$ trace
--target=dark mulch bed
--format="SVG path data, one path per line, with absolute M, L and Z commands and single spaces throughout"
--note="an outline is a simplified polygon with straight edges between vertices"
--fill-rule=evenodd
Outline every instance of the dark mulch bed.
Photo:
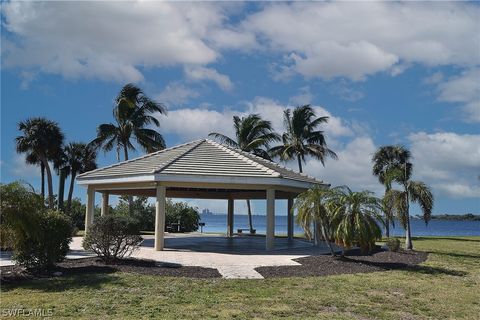
M 118 260 L 109 264 L 105 264 L 100 258 L 93 257 L 91 258 L 73 259 L 58 263 L 56 267 L 48 273 L 38 274 L 34 274 L 30 273 L 18 266 L 5 266 L 0 268 L 1 273 L 0 280 L 3 283 L 15 282 L 24 280 L 40 278 L 48 278 L 56 276 L 55 273 L 60 272 L 62 276 L 97 273 L 108 273 L 121 272 L 148 275 L 198 278 L 220 278 L 221 276 L 217 269 L 209 268 L 185 266 L 169 263 L 159 263 L 150 260 L 130 259 L 126 259 Z
M 349 250 L 344 258 L 327 255 L 309 256 L 293 260 L 299 262 L 301 266 L 261 267 L 254 269 L 266 278 L 300 276 L 298 277 L 315 276 L 322 276 L 344 274 L 363 273 L 399 269 L 413 269 L 419 264 L 425 261 L 429 253 L 416 251 L 408 251 L 394 252 L 377 249 L 377 251 L 370 255 L 362 255 L 359 250 Z

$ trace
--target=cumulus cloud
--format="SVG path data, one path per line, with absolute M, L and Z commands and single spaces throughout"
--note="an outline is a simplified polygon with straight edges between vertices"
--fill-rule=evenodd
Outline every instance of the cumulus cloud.
M 270 50 L 287 54 L 290 58 L 290 63 L 278 68 L 283 74 L 290 75 L 292 70 L 308 77 L 332 78 L 337 77 L 347 77 L 353 80 L 363 80 L 366 76 L 382 71 L 389 71 L 394 75 L 402 72 L 412 63 L 420 63 L 430 66 L 451 64 L 468 66 L 477 65 L 480 61 L 478 53 L 479 36 L 478 31 L 480 25 L 477 18 L 480 13 L 479 6 L 462 3 L 362 2 L 343 2 L 301 3 L 295 2 L 269 5 L 247 17 L 243 24 L 245 29 L 256 34 L 259 42 Z
M 197 81 L 207 80 L 212 81 L 218 85 L 221 88 L 226 91 L 232 90 L 234 86 L 229 77 L 214 70 L 216 69 L 197 66 L 191 67 L 193 66 L 185 67 L 185 74 L 188 80 Z
M 474 4 L 464 3 L 374 2 L 274 3 L 252 6 L 252 10 L 242 11 L 243 4 L 217 3 L 151 2 L 147 1 L 127 2 L 53 2 L 30 2 L 12 1 L 2 5 L 3 26 L 6 31 L 2 38 L 2 58 L 5 67 L 20 67 L 32 72 L 43 72 L 59 74 L 67 78 L 92 78 L 121 81 L 142 81 L 144 68 L 178 65 L 205 66 L 215 62 L 226 52 L 233 50 L 256 54 L 273 52 L 286 60 L 272 62 L 280 72 L 279 78 L 291 76 L 296 73 L 309 77 L 331 78 L 343 76 L 357 81 L 377 72 L 388 71 L 393 75 L 401 73 L 412 64 L 419 63 L 430 66 L 445 65 L 476 66 L 480 61 L 478 53 L 479 37 L 478 33 L 480 8 Z M 206 69 L 202 78 L 212 80 L 225 89 L 231 88 L 231 82 L 214 70 Z
M 167 104 L 167 105 L 171 105 L 175 106 L 177 105 L 181 105 L 185 103 L 191 99 L 199 96 L 198 92 L 192 89 L 185 86 L 185 85 L 178 82 L 174 82 L 167 85 L 162 92 L 157 95 L 156 98 L 157 100 Z
M 371 159 L 377 147 L 371 138 L 367 136 L 363 136 L 354 138 L 344 145 L 338 145 L 334 151 L 338 154 L 338 161 L 328 159 L 324 168 L 319 161 L 310 158 L 305 165 L 305 172 L 320 179 L 335 186 L 342 185 L 347 185 L 355 190 L 368 190 L 376 192 L 379 197 L 383 194 L 383 187 L 379 184 L 377 179 L 372 174 L 372 166 Z
M 480 173 L 480 135 L 464 134 L 460 134 L 449 132 L 428 134 L 424 132 L 412 133 L 409 137 L 412 154 L 414 158 L 415 176 L 431 184 L 434 190 L 438 190 L 441 194 L 456 198 L 480 197 L 480 187 L 478 177 Z
M 126 81 L 139 81 L 143 80 L 142 67 L 165 66 L 179 64 L 207 64 L 215 61 L 220 54 L 210 42 L 211 34 L 217 39 L 216 44 L 221 45 L 228 10 L 228 5 L 200 3 L 138 2 L 98 2 L 94 4 L 87 2 L 19 2 L 13 1 L 2 5 L 3 26 L 9 33 L 2 40 L 2 59 L 6 67 L 21 67 L 49 73 L 59 74 L 67 78 L 97 78 L 105 80 Z M 230 30 L 230 43 L 234 32 Z
M 480 122 L 480 68 L 473 68 L 463 72 L 459 75 L 451 78 L 443 82 L 437 81 L 439 82 L 438 87 L 439 94 L 438 99 L 442 101 L 457 103 L 461 104 L 464 115 L 464 120 L 468 122 Z

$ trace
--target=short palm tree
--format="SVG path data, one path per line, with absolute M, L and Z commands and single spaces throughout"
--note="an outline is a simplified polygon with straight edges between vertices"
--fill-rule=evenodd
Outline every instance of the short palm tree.
M 113 111 L 115 123 L 105 123 L 100 125 L 97 129 L 97 137 L 92 141 L 92 145 L 96 147 L 102 147 L 105 152 L 111 151 L 114 147 L 116 149 L 117 159 L 120 162 L 120 152 L 123 150 L 124 160 L 128 160 L 129 156 L 129 150 L 135 150 L 135 146 L 132 142 L 132 138 L 148 153 L 163 149 L 165 148 L 165 142 L 161 134 L 148 126 L 153 125 L 157 127 L 160 125 L 158 120 L 152 113 L 166 114 L 166 110 L 163 105 L 152 100 L 144 94 L 141 89 L 132 84 L 127 84 L 122 89 L 116 99 L 116 105 Z
M 305 105 L 296 108 L 292 111 L 288 109 L 284 111 L 284 123 L 286 131 L 282 136 L 282 145 L 273 147 L 270 152 L 274 157 L 278 156 L 281 160 L 286 161 L 291 160 L 296 158 L 298 162 L 299 172 L 303 171 L 302 165 L 305 161 L 306 156 L 312 156 L 320 161 L 324 165 L 325 159 L 329 157 L 336 159 L 338 158 L 334 151 L 328 148 L 323 131 L 317 129 L 319 125 L 328 122 L 329 117 L 325 116 L 317 118 L 313 108 L 309 105 Z
M 27 155 L 36 159 L 42 163 L 45 169 L 47 175 L 48 197 L 48 202 L 49 208 L 54 208 L 54 199 L 53 190 L 52 173 L 48 162 L 52 157 L 52 155 L 58 154 L 59 150 L 63 144 L 64 136 L 57 123 L 44 118 L 31 118 L 19 123 L 18 128 L 23 134 L 20 136 L 16 137 L 16 148 L 18 153 L 27 153 Z
M 223 134 L 215 132 L 210 133 L 209 136 L 213 137 L 222 143 L 249 153 L 251 153 L 263 158 L 270 160 L 270 157 L 267 151 L 271 143 L 280 140 L 279 136 L 274 132 L 270 121 L 263 120 L 258 114 L 252 114 L 245 117 L 234 116 L 233 120 L 235 132 L 235 138 L 231 138 Z M 252 212 L 250 200 L 247 200 L 247 205 L 250 233 L 253 233 Z
M 96 161 L 96 150 L 90 145 L 83 143 L 70 143 L 65 147 L 64 151 L 65 155 L 66 163 L 70 170 L 71 177 L 66 207 L 67 212 L 70 210 L 72 201 L 75 179 L 78 174 L 92 170 L 96 169 L 97 166 Z
M 377 177 L 379 181 L 385 188 L 385 195 L 391 190 L 392 184 L 395 179 L 396 172 L 403 163 L 407 163 L 411 157 L 410 150 L 398 145 L 381 146 L 375 153 L 372 159 L 373 165 L 373 175 Z M 390 201 L 384 197 L 383 208 L 384 206 L 386 237 L 390 237 L 390 224 L 394 224 L 393 214 Z
M 335 252 L 330 242 L 332 238 L 332 232 L 333 228 L 332 221 L 332 213 L 327 207 L 328 201 L 332 194 L 330 189 L 318 187 L 315 187 L 304 192 L 298 196 L 292 209 L 292 210 L 297 209 L 297 215 L 296 222 L 303 228 L 308 239 L 315 239 L 317 245 L 320 238 L 318 234 L 320 231 L 329 248 L 332 256 L 335 256 Z M 312 231 L 312 226 L 314 227 Z
M 377 198 L 369 191 L 354 192 L 349 188 L 345 186 L 332 189 L 331 194 L 326 204 L 327 208 L 331 213 L 333 228 L 333 236 L 337 243 L 341 244 L 342 248 L 349 248 L 353 246 L 359 246 L 363 253 L 372 251 L 375 245 L 375 241 L 381 239 L 382 231 L 379 223 L 383 222 L 381 215 L 381 200 Z

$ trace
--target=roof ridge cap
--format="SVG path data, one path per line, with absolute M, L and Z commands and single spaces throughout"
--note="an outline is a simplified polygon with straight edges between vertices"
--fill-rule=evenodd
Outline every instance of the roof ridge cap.
M 110 165 L 85 172 L 77 176 L 77 178 L 81 178 L 84 175 L 89 174 L 95 172 L 103 171 L 103 170 L 118 166 L 122 164 L 128 163 L 156 155 L 160 153 L 168 151 L 182 147 L 191 143 L 197 142 L 201 140 L 195 140 L 197 141 L 193 141 L 167 148 L 150 153 L 131 159 L 122 161 L 120 162 L 114 163 Z
M 251 165 L 252 165 L 252 162 L 255 163 L 255 167 L 259 167 L 261 170 L 266 172 L 276 177 L 282 177 L 281 173 L 277 171 L 267 167 L 260 163 L 256 162 L 253 160 L 242 154 L 243 153 L 250 155 L 250 153 L 248 153 L 237 148 L 230 147 L 209 139 L 206 139 L 206 141 L 222 149 L 227 151 L 232 154 L 239 159 Z
M 189 153 L 196 148 L 201 144 L 207 140 L 205 139 L 201 139 L 186 143 L 189 144 L 193 144 L 193 146 L 192 147 L 181 154 L 175 157 L 169 161 L 164 165 L 160 168 L 159 168 L 152 170 L 152 173 L 158 173 L 164 170 L 176 161 L 184 156 Z M 187 144 L 182 144 L 184 145 L 180 145 L 180 146 L 184 146 Z

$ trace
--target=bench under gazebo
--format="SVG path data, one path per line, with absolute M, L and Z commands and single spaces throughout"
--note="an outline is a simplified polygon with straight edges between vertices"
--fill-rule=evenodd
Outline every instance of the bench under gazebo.
M 124 195 L 156 197 L 155 234 L 154 249 L 159 251 L 164 249 L 165 209 L 166 198 L 224 199 L 228 201 L 227 220 L 227 236 L 232 238 L 234 231 L 234 200 L 257 199 L 266 199 L 266 250 L 274 249 L 275 231 L 275 199 L 287 199 L 287 237 L 293 239 L 294 222 L 291 208 L 295 197 L 300 193 L 316 185 L 324 185 L 322 182 L 251 154 L 204 139 L 173 147 L 130 160 L 118 163 L 81 174 L 77 177 L 78 184 L 87 186 L 87 199 L 85 225 L 85 234 L 93 222 L 96 191 L 102 194 L 101 215 L 107 214 L 108 209 L 109 195 Z

